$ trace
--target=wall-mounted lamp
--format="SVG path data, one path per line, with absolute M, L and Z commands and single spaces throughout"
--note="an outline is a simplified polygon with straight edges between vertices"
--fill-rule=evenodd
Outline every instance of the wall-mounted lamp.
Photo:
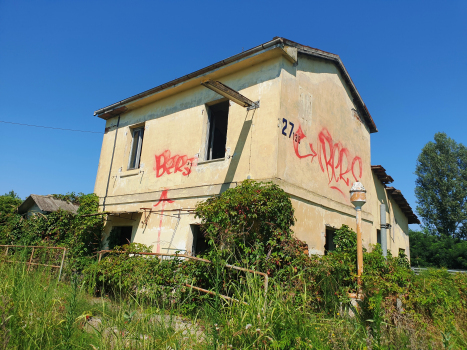
M 363 260 L 362 237 L 362 225 L 361 210 L 362 206 L 366 203 L 366 191 L 363 185 L 359 182 L 355 182 L 352 186 L 350 193 L 350 199 L 356 210 L 357 237 L 357 274 L 359 286 L 361 283 L 361 276 L 363 272 Z

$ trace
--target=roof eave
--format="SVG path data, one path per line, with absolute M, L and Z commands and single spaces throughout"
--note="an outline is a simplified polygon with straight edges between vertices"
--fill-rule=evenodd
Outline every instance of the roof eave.
M 288 39 L 282 38 L 285 45 L 293 46 L 297 48 L 299 53 L 328 60 L 335 62 L 345 81 L 349 87 L 353 96 L 354 102 L 359 108 L 363 112 L 365 121 L 369 127 L 370 133 L 378 132 L 376 125 L 370 113 L 351 78 L 342 61 L 338 55 L 307 46 L 299 44 Z
M 275 38 L 275 39 L 238 54 L 191 73 L 158 86 L 138 94 L 130 97 L 108 106 L 95 111 L 93 115 L 100 117 L 105 114 L 136 100 L 140 99 L 189 80 L 231 63 L 262 51 L 279 44 L 283 44 L 282 38 Z
M 370 133 L 374 133 L 378 131 L 376 125 L 345 67 L 342 61 L 338 55 L 307 46 L 299 44 L 293 41 L 280 37 L 276 37 L 270 41 L 230 57 L 206 67 L 143 92 L 125 99 L 113 104 L 95 111 L 94 115 L 106 120 L 110 118 L 123 113 L 127 111 L 126 106 L 127 104 L 172 87 L 209 72 L 265 50 L 275 45 L 288 46 L 295 47 L 299 53 L 332 61 L 336 64 L 345 81 L 349 87 L 353 97 L 353 101 L 363 113 L 363 117 L 369 129 Z

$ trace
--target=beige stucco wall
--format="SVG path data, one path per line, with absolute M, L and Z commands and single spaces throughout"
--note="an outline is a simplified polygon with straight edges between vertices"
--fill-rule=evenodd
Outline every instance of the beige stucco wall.
M 118 117 L 108 120 L 106 126 L 108 131 L 104 137 L 95 190 L 103 205 L 107 184 L 114 142 L 115 150 L 105 206 L 105 211 L 139 211 L 144 208 L 162 209 L 162 203 L 154 208 L 165 190 L 172 202 L 164 202 L 164 210 L 193 208 L 197 202 L 219 193 L 249 176 L 256 179 L 269 179 L 274 177 L 277 151 L 275 119 L 279 110 L 280 98 L 280 57 L 276 57 L 238 72 L 223 77 L 222 82 L 255 101 L 260 100 L 262 105 L 260 109 L 249 111 L 234 103 L 230 103 L 225 159 L 206 162 L 204 158 L 207 133 L 207 118 L 206 104 L 221 99 L 219 95 L 201 85 L 129 112 L 120 117 L 118 132 L 116 128 Z M 134 241 L 150 245 L 165 247 L 172 241 L 172 247 L 191 250 L 191 233 L 190 224 L 196 222 L 193 215 L 182 211 L 180 219 L 168 215 L 169 211 L 160 221 L 162 216 L 152 213 L 147 221 L 143 220 L 135 226 Z M 141 159 L 140 170 L 127 170 L 131 144 L 131 127 L 144 125 L 145 131 Z M 165 152 L 172 157 L 178 155 L 191 159 L 191 164 L 181 167 L 185 171 L 170 174 L 157 167 L 156 159 Z M 110 225 L 122 225 L 121 218 L 106 226 L 106 236 L 110 231 Z M 177 229 L 176 235 L 172 238 L 175 225 Z
M 367 189 L 368 202 L 363 208 L 363 238 L 365 248 L 376 243 L 376 231 L 379 227 L 379 202 L 389 200 L 388 221 L 393 226 L 388 235 L 388 248 L 396 254 L 399 248 L 405 248 L 408 254 L 407 220 L 394 202 L 388 198 L 382 184 L 371 173 L 370 133 L 366 125 L 361 121 L 349 91 L 335 66 L 329 62 L 300 55 L 295 65 L 288 57 L 271 55 L 269 58 L 238 70 L 230 69 L 227 74 L 216 78 L 254 101 L 260 100 L 260 109 L 248 111 L 234 103 L 230 105 L 225 159 L 204 162 L 207 121 L 206 105 L 222 97 L 199 85 L 129 111 L 121 116 L 117 130 L 117 116 L 107 121 L 95 189 L 103 207 L 108 182 L 105 210 L 115 212 L 130 211 L 141 212 L 143 208 L 164 209 L 166 215 L 141 213 L 129 219 L 129 215 L 111 216 L 106 226 L 106 235 L 113 226 L 133 225 L 133 241 L 155 246 L 154 251 L 169 247 L 190 252 L 192 244 L 190 224 L 198 222 L 190 212 L 172 210 L 193 208 L 198 202 L 223 191 L 248 177 L 258 180 L 272 180 L 290 194 L 296 212 L 297 222 L 293 229 L 297 237 L 308 244 L 310 253 L 324 254 L 326 225 L 338 228 L 344 223 L 355 229 L 355 211 L 349 199 L 349 189 L 354 181 L 360 180 Z M 127 171 L 131 144 L 131 127 L 145 125 L 145 130 L 140 169 Z M 163 153 L 188 157 L 189 161 L 180 172 L 167 174 L 157 167 L 156 161 Z M 160 203 L 155 207 L 161 196 L 171 200 Z M 113 152 L 112 168 L 108 176 Z M 295 138 L 301 136 L 300 144 Z M 293 133 L 290 122 L 294 124 Z

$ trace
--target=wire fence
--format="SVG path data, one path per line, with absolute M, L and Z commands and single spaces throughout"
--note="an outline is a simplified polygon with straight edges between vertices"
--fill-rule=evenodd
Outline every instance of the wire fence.
M 0 245 L 0 249 L 4 250 L 3 255 L 5 259 L 4 261 L 8 263 L 20 263 L 27 264 L 27 271 L 29 272 L 33 267 L 38 266 L 50 267 L 54 269 L 59 269 L 58 280 L 60 281 L 63 270 L 67 248 L 63 247 L 33 246 L 11 245 Z

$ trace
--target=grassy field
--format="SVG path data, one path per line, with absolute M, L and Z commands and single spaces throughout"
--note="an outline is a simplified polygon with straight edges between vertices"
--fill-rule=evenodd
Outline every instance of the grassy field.
M 28 272 L 24 264 L 0 263 L 0 346 L 7 349 L 337 349 L 467 349 L 465 329 L 459 329 L 459 320 L 454 320 L 453 315 L 446 314 L 440 322 L 422 320 L 403 312 L 391 316 L 397 318 L 395 325 L 387 323 L 384 311 L 373 313 L 381 317 L 371 320 L 372 328 L 368 327 L 368 320 L 360 313 L 351 318 L 345 308 L 331 313 L 313 311 L 295 301 L 297 297 L 272 283 L 267 300 L 260 286 L 262 281 L 250 277 L 237 295 L 241 302 L 229 303 L 217 297 L 201 298 L 197 308 L 187 313 L 183 305 L 199 294 L 186 291 L 184 300 L 174 300 L 168 295 L 163 301 L 134 296 L 119 298 L 118 294 L 110 300 L 105 294 L 99 299 L 87 293 L 79 277 L 71 276 L 68 281 L 58 282 L 56 274 L 42 267 Z

